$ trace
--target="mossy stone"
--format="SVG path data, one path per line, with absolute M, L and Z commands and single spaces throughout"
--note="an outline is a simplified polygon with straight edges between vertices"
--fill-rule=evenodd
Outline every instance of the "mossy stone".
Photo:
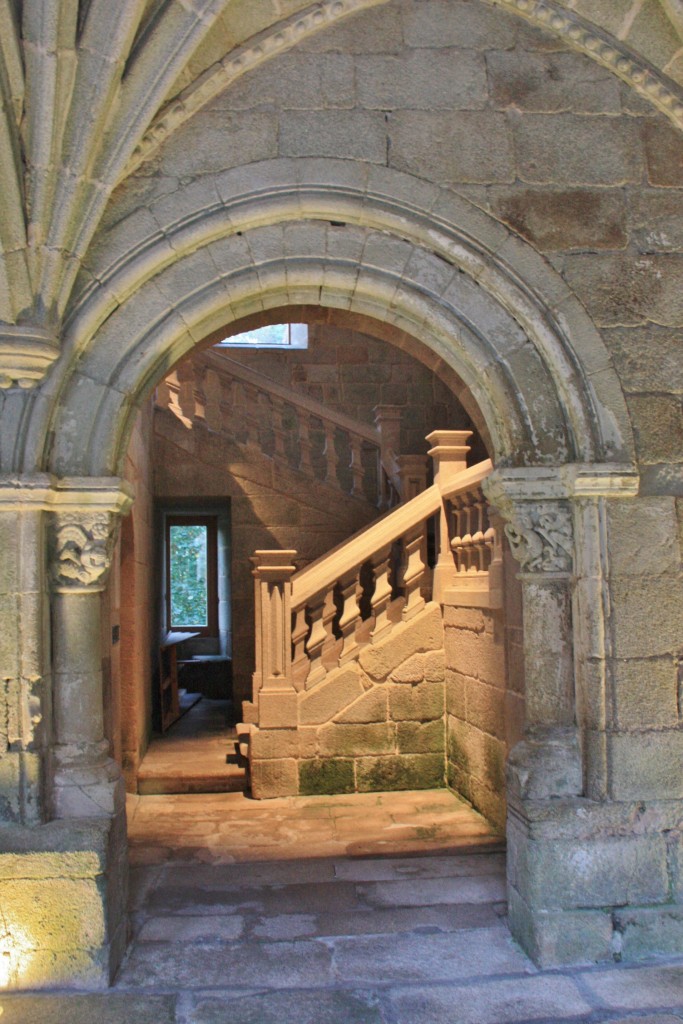
M 300 763 L 299 770 L 299 790 L 301 795 L 329 795 L 350 793 L 355 791 L 354 770 L 353 761 L 349 759 L 330 758 L 305 760 Z

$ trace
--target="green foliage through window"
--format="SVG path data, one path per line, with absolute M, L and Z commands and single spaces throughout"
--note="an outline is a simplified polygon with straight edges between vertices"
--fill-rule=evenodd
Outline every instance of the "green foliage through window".
M 205 627 L 208 623 L 208 600 L 207 577 L 208 566 L 207 545 L 207 527 L 203 525 L 190 525 L 184 526 L 172 525 L 170 529 L 170 561 L 171 627 Z

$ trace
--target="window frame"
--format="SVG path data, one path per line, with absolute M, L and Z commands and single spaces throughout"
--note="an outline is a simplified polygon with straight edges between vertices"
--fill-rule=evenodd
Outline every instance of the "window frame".
M 218 517 L 214 515 L 166 514 L 164 535 L 166 586 L 165 605 L 167 631 L 191 632 L 203 637 L 217 637 L 219 632 L 218 609 L 217 548 L 217 525 Z M 171 614 L 171 553 L 170 532 L 172 526 L 205 526 L 207 530 L 207 577 L 206 581 L 207 599 L 207 626 L 198 626 L 173 624 Z

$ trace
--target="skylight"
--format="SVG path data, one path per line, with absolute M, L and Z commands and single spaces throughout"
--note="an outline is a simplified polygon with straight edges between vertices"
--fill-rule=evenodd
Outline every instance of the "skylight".
M 277 349 L 281 348 L 304 349 L 308 348 L 308 324 L 278 324 L 266 326 L 229 337 L 214 346 L 218 348 L 239 347 L 248 347 L 266 349 Z

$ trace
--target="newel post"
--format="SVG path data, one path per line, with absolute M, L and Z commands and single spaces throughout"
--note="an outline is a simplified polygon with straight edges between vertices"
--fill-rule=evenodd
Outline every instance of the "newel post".
M 467 468 L 467 454 L 470 450 L 467 441 L 473 432 L 468 430 L 445 430 L 431 432 L 426 439 L 432 446 L 428 453 L 433 460 L 434 468 L 434 481 L 443 491 L 457 475 Z M 446 505 L 442 500 L 439 522 L 438 539 L 438 556 L 434 571 L 433 582 L 433 600 L 438 602 L 442 600 L 445 588 L 454 583 L 455 571 L 455 564 L 450 545 L 449 526 Z
M 297 553 L 293 550 L 258 550 L 251 558 L 255 583 L 255 624 L 256 632 L 255 671 L 253 679 L 253 700 L 258 703 L 258 725 L 263 728 L 291 728 L 297 725 L 297 693 L 294 687 L 292 667 L 291 604 L 291 578 L 297 567 L 292 563 Z
M 392 486 L 395 488 L 396 473 L 398 468 L 397 461 L 400 451 L 400 440 L 402 407 L 390 405 L 379 405 L 374 408 L 375 424 L 380 437 L 380 461 L 379 508 L 391 508 Z

